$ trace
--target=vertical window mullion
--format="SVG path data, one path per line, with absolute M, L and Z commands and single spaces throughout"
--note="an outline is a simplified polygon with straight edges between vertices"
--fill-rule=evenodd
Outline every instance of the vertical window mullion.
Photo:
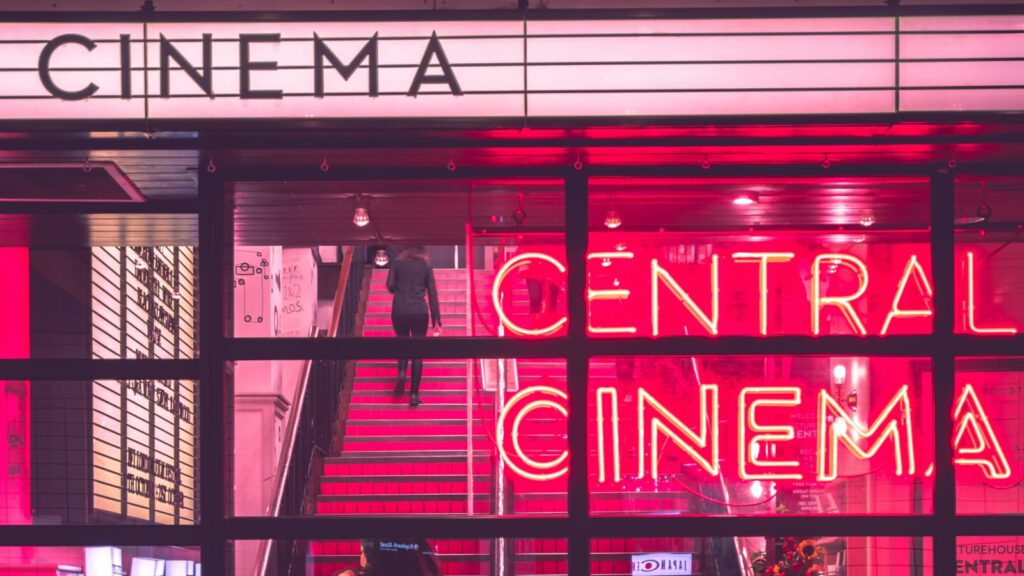
M 199 413 L 199 443 L 201 486 L 199 515 L 202 531 L 201 557 L 205 574 L 227 574 L 227 542 L 224 537 L 227 492 L 231 486 L 225 481 L 227 436 L 226 429 L 226 384 L 224 378 L 224 323 L 227 300 L 225 286 L 228 248 L 223 240 L 228 232 L 225 228 L 224 182 L 211 172 L 201 169 L 199 173 L 199 242 L 198 251 L 200 268 L 199 307 L 200 359 L 201 378 L 199 385 L 201 402 Z M 203 157 L 199 166 L 207 166 L 207 159 Z
M 566 250 L 568 267 L 567 300 L 569 327 L 570 352 L 567 361 L 567 378 L 569 394 L 569 424 L 570 468 L 568 488 L 568 515 L 570 522 L 568 567 L 571 576 L 585 576 L 589 574 L 589 501 L 588 478 L 587 411 L 588 366 L 586 324 L 586 255 L 588 243 L 588 200 L 587 177 L 578 171 L 566 178 L 565 197 Z
M 934 286 L 934 332 L 937 345 L 931 357 L 933 374 L 934 400 L 935 475 L 934 494 L 933 552 L 934 568 L 937 574 L 953 574 L 956 559 L 955 480 L 951 446 L 952 424 L 950 417 L 953 408 L 955 377 L 955 353 L 953 336 L 955 312 L 954 291 L 955 281 L 954 252 L 955 247 L 954 228 L 954 177 L 947 169 L 941 169 L 931 178 L 931 243 Z

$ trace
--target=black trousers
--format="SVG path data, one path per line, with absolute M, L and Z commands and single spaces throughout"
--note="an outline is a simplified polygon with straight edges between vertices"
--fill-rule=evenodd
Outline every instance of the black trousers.
M 412 337 L 425 337 L 427 332 L 429 317 L 429 313 L 416 314 L 392 313 L 392 324 L 397 337 L 403 338 Z M 413 359 L 410 390 L 410 394 L 418 394 L 419 387 L 422 375 L 423 363 L 422 359 Z M 404 381 L 409 359 L 403 358 L 398 360 L 399 379 Z
M 530 314 L 539 314 L 553 311 L 557 309 L 557 304 L 560 291 L 560 287 L 556 284 L 547 280 L 533 279 L 529 277 L 526 281 L 528 290 Z

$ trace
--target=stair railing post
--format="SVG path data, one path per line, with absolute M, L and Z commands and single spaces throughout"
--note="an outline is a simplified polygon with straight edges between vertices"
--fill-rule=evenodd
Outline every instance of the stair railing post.
M 469 517 L 474 515 L 474 482 L 475 476 L 474 461 L 473 392 L 473 372 L 474 362 L 473 358 L 467 358 L 466 401 L 467 453 L 467 509 Z M 466 284 L 465 329 L 467 337 L 473 334 L 472 312 L 473 284 L 472 279 L 473 264 L 472 259 L 472 230 L 471 223 L 467 221 L 466 228 L 467 261 L 466 272 Z M 458 263 L 456 251 L 456 268 Z

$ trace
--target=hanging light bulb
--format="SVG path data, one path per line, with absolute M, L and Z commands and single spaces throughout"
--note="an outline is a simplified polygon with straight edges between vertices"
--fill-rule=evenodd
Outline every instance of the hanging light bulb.
M 742 206 L 750 206 L 758 203 L 758 199 L 756 195 L 744 193 L 737 196 L 732 199 L 733 205 Z
M 750 489 L 751 496 L 755 498 L 761 498 L 764 493 L 764 489 L 763 484 L 759 481 L 754 481 L 751 486 Z
M 385 249 L 378 249 L 375 256 L 374 263 L 379 267 L 383 267 L 388 265 L 389 259 L 387 253 Z
M 173 300 L 177 301 L 181 299 L 181 294 L 179 290 L 175 289 L 171 296 L 172 300 Z
M 872 226 L 875 222 L 875 217 L 871 214 L 867 214 L 862 217 L 860 221 L 860 225 L 864 227 L 868 227 Z
M 364 227 L 370 223 L 370 217 L 368 211 L 365 207 L 360 206 L 355 209 L 353 218 L 353 222 L 356 226 L 360 227 Z
M 981 187 L 981 203 L 977 206 L 975 215 L 960 216 L 954 219 L 954 225 L 966 225 L 983 224 L 989 221 L 992 215 L 992 208 L 987 202 L 987 181 L 983 181 Z
M 603 258 L 601 262 L 602 267 L 610 267 L 612 263 L 610 258 Z
M 845 383 L 847 372 L 846 366 L 842 364 L 836 364 L 833 369 L 833 378 L 836 384 L 841 385 Z
M 622 222 L 621 217 L 617 211 L 613 209 L 609 209 L 606 214 L 604 221 L 604 226 L 609 229 L 615 229 L 621 226 Z

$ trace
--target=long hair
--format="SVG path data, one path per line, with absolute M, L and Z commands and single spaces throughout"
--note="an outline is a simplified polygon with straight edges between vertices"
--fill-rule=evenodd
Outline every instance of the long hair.
M 418 245 L 416 246 L 412 246 L 401 252 L 397 259 L 402 260 L 408 260 L 416 258 L 428 263 L 429 263 L 429 257 L 424 247 Z

